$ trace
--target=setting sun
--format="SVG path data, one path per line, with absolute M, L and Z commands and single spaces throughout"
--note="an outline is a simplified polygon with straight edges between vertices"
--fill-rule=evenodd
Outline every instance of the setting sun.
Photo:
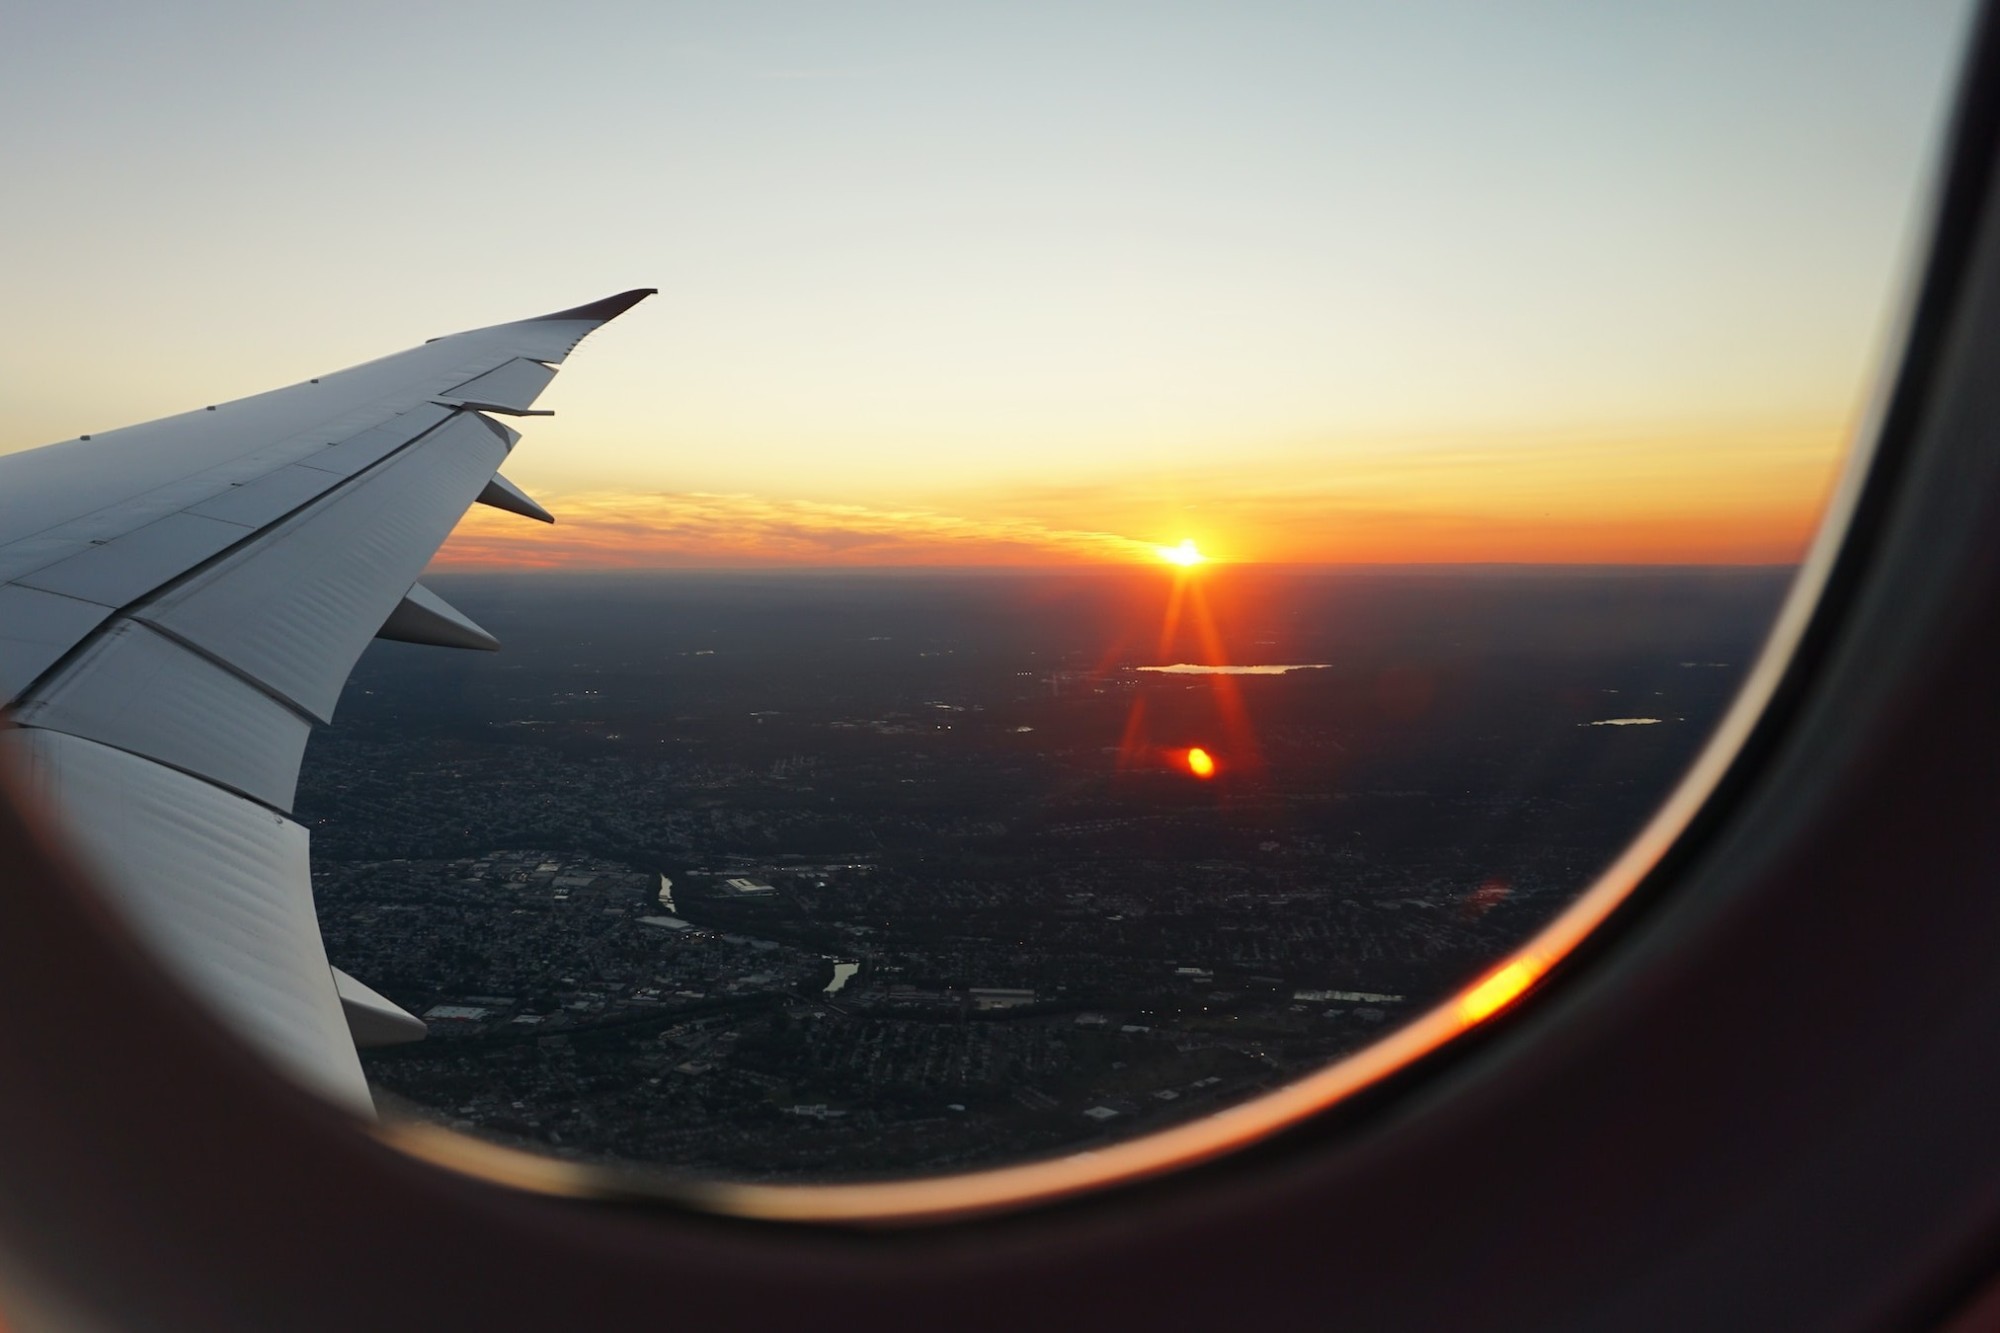
M 1188 749 L 1185 757 L 1188 768 L 1194 776 L 1204 779 L 1212 777 L 1218 769 L 1215 760 L 1205 749 L 1198 747 Z
M 1161 559 L 1185 567 L 1191 567 L 1205 562 L 1207 557 L 1200 552 L 1191 538 L 1184 538 L 1178 546 L 1154 548 Z

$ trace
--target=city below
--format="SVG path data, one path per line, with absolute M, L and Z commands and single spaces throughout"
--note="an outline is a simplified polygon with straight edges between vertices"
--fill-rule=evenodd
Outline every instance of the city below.
M 1522 568 L 1349 571 L 1213 567 L 1196 573 L 827 573 L 463 576 L 433 582 L 507 645 L 498 656 L 376 645 L 309 753 L 297 808 L 314 835 L 315 893 L 332 962 L 426 1019 L 426 1041 L 363 1053 L 382 1110 L 561 1155 L 742 1180 L 833 1180 L 982 1167 L 1086 1147 L 1180 1121 L 1283 1083 L 1363 1045 L 1464 984 L 1553 916 L 1619 851 L 1689 763 L 1749 666 L 1789 579 L 1789 569 Z

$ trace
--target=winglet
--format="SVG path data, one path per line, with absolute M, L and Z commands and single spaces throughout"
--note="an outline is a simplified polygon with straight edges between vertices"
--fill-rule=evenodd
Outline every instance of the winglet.
M 555 321 L 609 321 L 651 295 L 658 294 L 656 287 L 631 290 L 576 307 L 537 317 L 528 322 Z

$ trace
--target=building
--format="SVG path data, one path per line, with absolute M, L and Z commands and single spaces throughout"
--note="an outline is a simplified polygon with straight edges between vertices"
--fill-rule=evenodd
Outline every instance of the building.
M 978 1010 L 992 1010 L 1007 1009 L 1032 1005 L 1036 999 L 1036 993 L 1032 989 L 973 987 L 968 992 L 974 1008 Z

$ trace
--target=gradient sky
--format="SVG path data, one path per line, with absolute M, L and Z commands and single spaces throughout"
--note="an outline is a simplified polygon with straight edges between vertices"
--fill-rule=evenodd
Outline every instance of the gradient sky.
M 10 14 L 0 59 L 9 245 L 0 248 L 0 452 L 133 422 L 331 370 L 447 331 L 538 313 L 641 284 L 663 293 L 591 339 L 558 378 L 508 473 L 559 513 L 555 530 L 480 511 L 446 549 L 445 563 L 543 566 L 1126 559 L 1189 535 L 1222 557 L 1291 560 L 1786 560 L 1798 553 L 1866 392 L 1899 287 L 1968 6 L 1963 0 L 1170 4 L 152 4 L 86 1 Z

